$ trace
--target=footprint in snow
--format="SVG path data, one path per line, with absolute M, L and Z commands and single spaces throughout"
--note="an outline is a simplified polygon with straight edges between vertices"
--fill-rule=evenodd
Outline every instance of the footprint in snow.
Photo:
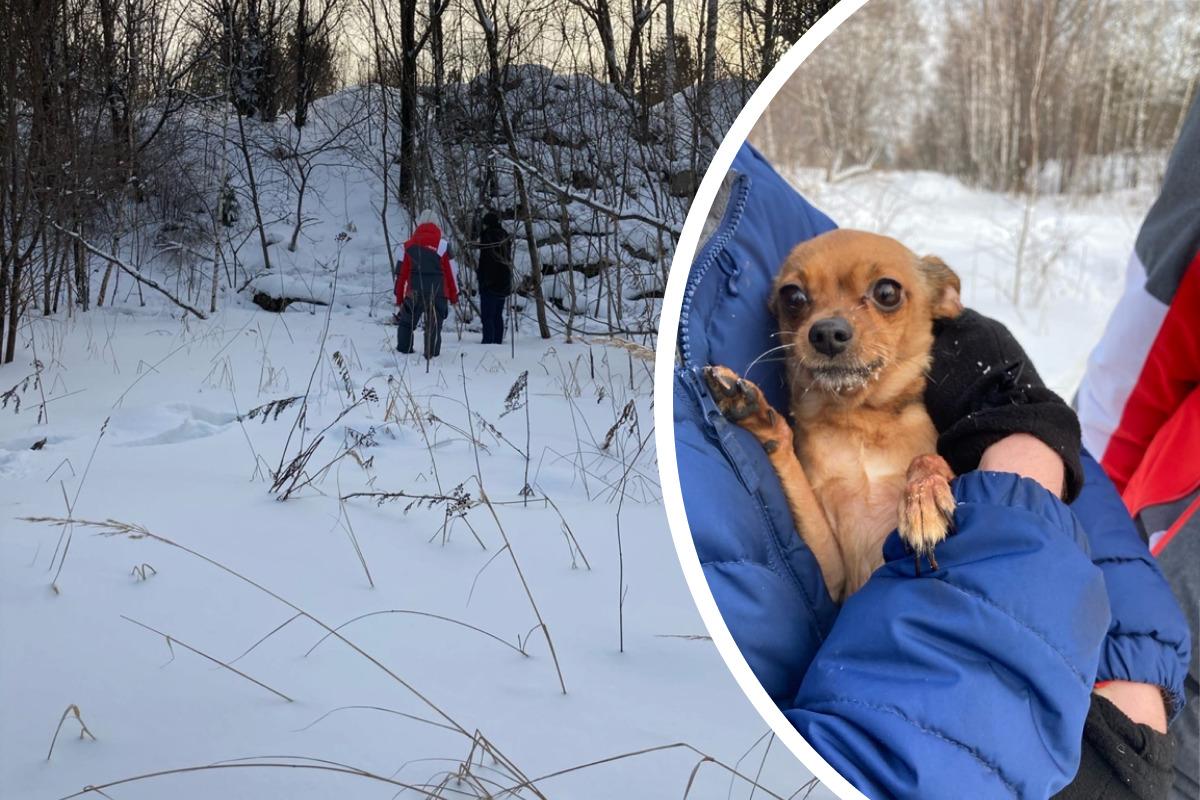
M 54 449 L 56 445 L 69 440 L 74 437 L 41 433 L 35 433 L 0 442 L 0 478 L 8 479 L 21 477 L 29 473 L 35 464 L 44 463 L 38 461 L 42 454 Z
M 237 419 L 236 414 L 229 412 L 219 412 L 197 406 L 182 404 L 174 404 L 166 407 L 166 411 L 179 422 L 175 425 L 150 436 L 121 442 L 119 446 L 132 447 L 169 445 L 212 436 L 222 432 Z

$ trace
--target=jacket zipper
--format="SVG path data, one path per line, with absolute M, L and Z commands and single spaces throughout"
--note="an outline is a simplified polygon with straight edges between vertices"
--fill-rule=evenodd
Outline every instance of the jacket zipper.
M 700 373 L 701 367 L 687 367 L 678 369 L 680 379 L 698 406 L 704 418 L 706 429 L 711 433 L 723 455 L 734 469 L 744 487 L 756 498 L 760 484 L 756 470 L 751 466 L 748 456 L 743 447 L 734 436 L 734 425 L 726 419 L 707 390 L 702 384 L 703 379 Z
M 779 565 L 790 579 L 811 615 L 811 624 L 818 643 L 825 640 L 826 631 L 818 619 L 817 610 L 818 601 L 810 589 L 799 578 L 785 554 L 785 549 L 780 537 L 793 534 L 791 530 L 780 531 L 771 519 L 761 494 L 759 476 L 743 446 L 739 443 L 734 435 L 735 425 L 726 419 L 703 383 L 699 367 L 677 367 L 676 374 L 679 382 L 683 384 L 703 414 L 705 427 L 715 440 L 718 448 L 758 507 L 770 546 Z
M 681 310 L 679 330 L 679 346 L 682 364 L 686 367 L 693 367 L 689 329 L 691 308 L 694 295 L 707 272 L 716 261 L 718 256 L 735 233 L 747 204 L 751 181 L 748 175 L 740 174 L 735 179 L 731 192 L 731 198 L 721 222 L 717 230 L 703 247 L 689 274 L 685 289 Z

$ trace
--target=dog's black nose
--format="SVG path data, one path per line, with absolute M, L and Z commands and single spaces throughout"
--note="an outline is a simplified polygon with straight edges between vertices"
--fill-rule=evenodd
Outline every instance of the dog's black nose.
M 848 321 L 842 317 L 835 317 L 815 322 L 811 327 L 809 333 L 809 341 L 817 351 L 832 358 L 844 351 L 853 337 L 853 329 Z

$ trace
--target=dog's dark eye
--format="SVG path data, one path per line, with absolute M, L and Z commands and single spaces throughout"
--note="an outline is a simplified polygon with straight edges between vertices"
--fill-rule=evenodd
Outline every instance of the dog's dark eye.
M 883 278 L 876 282 L 872 289 L 872 299 L 881 309 L 890 310 L 896 308 L 902 300 L 902 292 L 900 284 L 894 280 L 887 278 Z
M 808 296 L 802 288 L 795 284 L 786 284 L 779 289 L 779 296 L 784 308 L 791 310 L 796 310 L 807 304 L 809 300 Z

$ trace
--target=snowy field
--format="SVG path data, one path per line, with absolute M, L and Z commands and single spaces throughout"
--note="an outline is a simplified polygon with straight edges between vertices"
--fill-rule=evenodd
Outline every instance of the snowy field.
M 177 771 L 103 789 L 110 797 L 436 797 L 661 798 L 829 797 L 766 731 L 708 641 L 679 571 L 662 512 L 652 434 L 649 361 L 601 339 L 539 341 L 527 316 L 515 348 L 478 346 L 477 323 L 451 317 L 439 361 L 394 353 L 386 272 L 375 235 L 354 225 L 371 214 L 327 190 L 320 201 L 335 208 L 309 227 L 296 254 L 280 252 L 279 280 L 300 281 L 311 297 L 334 300 L 333 311 L 298 303 L 281 316 L 256 310 L 242 295 L 222 294 L 221 311 L 208 321 L 181 320 L 152 297 L 143 309 L 127 282 L 118 286 L 118 305 L 67 320 L 32 318 L 32 349 L 0 372 L 0 393 L 16 386 L 0 413 L 0 782 L 6 797 L 53 798 L 150 773 Z M 967 189 L 952 179 L 925 173 L 874 173 L 829 185 L 802 171 L 790 178 L 840 224 L 894 235 L 916 251 L 939 254 L 960 273 L 967 303 L 1010 324 L 1051 386 L 1069 397 L 1117 296 L 1139 221 L 1154 197 L 1150 188 L 1084 198 L 1043 197 L 1035 207 L 1018 299 L 1013 268 L 1025 206 L 1018 198 Z M 26 516 L 110 522 L 108 528 L 19 520 Z M 47 756 L 59 719 L 75 705 L 95 742 L 70 714 Z M 761 783 L 756 790 L 706 755 Z M 270 475 L 281 470 L 295 478 L 274 489 Z
M 1088 354 L 1099 338 L 1124 285 L 1126 268 L 1140 224 L 1156 195 L 1156 188 L 1146 187 L 1089 196 L 1044 195 L 1036 201 L 1027 235 L 1018 295 L 1015 267 L 1027 205 L 1023 197 L 971 189 L 952 177 L 926 172 L 873 172 L 832 184 L 822 181 L 820 171 L 799 170 L 787 174 L 795 188 L 842 227 L 858 228 L 892 236 L 919 254 L 939 255 L 961 278 L 965 304 L 1006 323 L 1028 352 L 1047 385 L 1069 400 L 1080 383 Z
M 773 744 L 708 640 L 680 574 L 662 510 L 651 435 L 650 364 L 636 353 L 599 343 L 540 341 L 524 328 L 515 348 L 479 346 L 477 332 L 447 332 L 442 355 L 427 371 L 423 358 L 394 353 L 393 330 L 360 303 L 327 316 L 295 307 L 282 315 L 234 307 L 203 323 L 130 304 L 34 325 L 41 376 L 13 395 L 0 415 L 0 779 L 5 798 L 59 798 L 95 785 L 112 798 L 413 797 L 750 798 L 752 786 L 704 758 L 710 756 L 762 784 L 753 797 L 829 797 L 781 745 Z M 297 479 L 272 492 L 270 475 L 321 439 Z M 35 369 L 32 352 L 2 372 L 4 389 Z M 17 519 L 66 516 L 113 523 L 107 529 Z M 80 737 L 80 722 L 68 715 L 47 759 L 59 717 L 75 705 L 95 741 Z M 104 788 L 110 782 L 171 769 L 182 771 Z M 348 497 L 356 492 L 405 492 L 409 498 Z M 308 394 L 281 409 L 270 402 Z

